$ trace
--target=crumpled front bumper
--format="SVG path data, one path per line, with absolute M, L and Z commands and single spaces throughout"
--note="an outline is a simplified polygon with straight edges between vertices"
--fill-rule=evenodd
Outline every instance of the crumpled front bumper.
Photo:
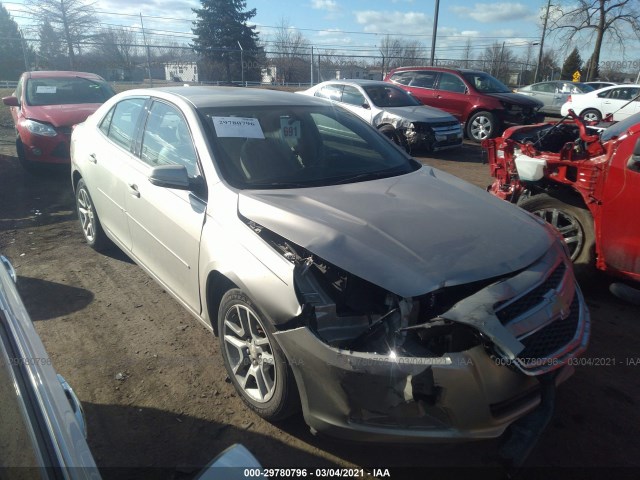
M 481 345 L 466 351 L 433 358 L 415 357 L 397 357 L 341 350 L 331 347 L 320 340 L 306 326 L 279 332 L 275 336 L 288 358 L 300 390 L 304 416 L 312 430 L 333 436 L 361 441 L 392 442 L 451 441 L 499 437 L 511 423 L 534 409 L 540 402 L 540 386 L 536 377 L 524 375 L 490 357 Z M 559 384 L 572 374 L 573 368 L 565 365 L 558 372 L 555 382 Z

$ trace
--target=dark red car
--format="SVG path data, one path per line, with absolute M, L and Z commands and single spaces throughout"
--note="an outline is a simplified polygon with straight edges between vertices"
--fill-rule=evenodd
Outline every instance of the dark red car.
M 70 164 L 69 144 L 72 126 L 82 122 L 106 100 L 116 93 L 101 76 L 90 73 L 67 71 L 36 71 L 23 73 L 20 78 L 14 96 L 3 97 L 3 103 L 10 107 L 16 130 L 16 148 L 18 157 L 22 165 L 29 171 L 35 171 L 44 164 Z
M 538 111 L 544 104 L 532 98 L 513 92 L 498 80 L 485 72 L 455 68 L 433 67 L 418 67 L 402 67 L 394 69 L 386 76 L 385 81 L 393 83 L 408 91 L 424 104 L 444 110 L 456 117 L 465 127 L 465 132 L 468 138 L 477 142 L 497 136 L 508 126 L 542 122 L 545 116 Z
M 563 235 L 578 274 L 584 279 L 594 266 L 598 269 L 628 280 L 640 281 L 640 215 L 637 210 L 640 203 L 640 112 L 603 130 L 587 125 L 574 113 L 574 121 L 509 128 L 502 137 L 483 142 L 483 147 L 487 150 L 491 173 L 495 180 L 488 190 L 500 198 L 515 203 L 554 225 Z

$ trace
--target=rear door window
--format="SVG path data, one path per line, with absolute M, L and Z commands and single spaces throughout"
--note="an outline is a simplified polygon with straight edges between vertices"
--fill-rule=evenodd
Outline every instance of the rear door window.
M 465 93 L 466 89 L 466 85 L 464 83 L 460 78 L 455 75 L 449 73 L 443 72 L 441 75 L 440 80 L 438 85 L 438 89 L 456 93 Z
M 362 93 L 356 88 L 352 86 L 345 85 L 343 91 L 342 98 L 342 102 L 347 103 L 353 105 L 362 107 L 366 101 Z
M 100 125 L 100 129 L 114 142 L 128 151 L 132 151 L 136 129 L 146 101 L 144 98 L 133 98 L 124 100 L 117 104 L 105 117 Z
M 343 85 L 327 85 L 319 89 L 315 94 L 315 96 L 328 99 L 335 101 L 341 101 L 342 91 Z

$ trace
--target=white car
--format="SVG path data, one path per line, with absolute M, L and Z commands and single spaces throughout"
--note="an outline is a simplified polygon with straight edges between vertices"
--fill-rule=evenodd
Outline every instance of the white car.
M 613 116 L 613 121 L 621 121 L 640 111 L 640 85 L 636 84 L 626 84 L 608 87 L 581 95 L 575 94 L 571 95 L 561 109 L 561 115 L 566 116 L 570 108 L 587 121 L 600 121 L 611 113 Z
M 459 147 L 463 144 L 463 132 L 460 122 L 452 115 L 440 109 L 424 105 L 408 92 L 387 82 L 368 80 L 335 80 L 323 82 L 299 93 L 327 99 L 337 103 L 357 115 L 400 146 L 407 150 L 422 149 L 430 152 Z

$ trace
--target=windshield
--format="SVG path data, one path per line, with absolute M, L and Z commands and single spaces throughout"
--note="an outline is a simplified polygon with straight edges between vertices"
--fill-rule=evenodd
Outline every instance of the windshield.
M 419 169 L 420 165 L 401 151 L 387 139 L 357 117 L 339 107 L 318 105 L 314 106 L 284 106 L 208 108 L 200 110 L 205 116 L 211 146 L 223 176 L 234 187 L 244 189 L 261 189 L 294 188 L 350 183 L 405 174 Z
M 56 78 L 32 78 L 27 81 L 26 90 L 26 104 L 33 106 L 60 105 L 65 104 L 95 104 L 104 102 L 115 94 L 114 90 L 105 82 L 81 77 L 60 77 Z
M 364 86 L 363 88 L 375 106 L 383 108 L 386 107 L 393 107 L 416 106 L 421 105 L 420 102 L 405 91 L 397 87 L 381 85 L 377 85 L 375 86 Z
M 511 93 L 511 90 L 495 78 L 490 75 L 483 72 L 464 72 L 463 75 L 467 82 L 474 86 L 477 91 L 483 93 Z
M 636 124 L 640 124 L 640 113 L 637 113 L 619 122 L 614 124 L 602 132 L 601 137 L 601 142 L 606 142 L 611 139 L 620 135 L 628 130 L 632 126 Z

